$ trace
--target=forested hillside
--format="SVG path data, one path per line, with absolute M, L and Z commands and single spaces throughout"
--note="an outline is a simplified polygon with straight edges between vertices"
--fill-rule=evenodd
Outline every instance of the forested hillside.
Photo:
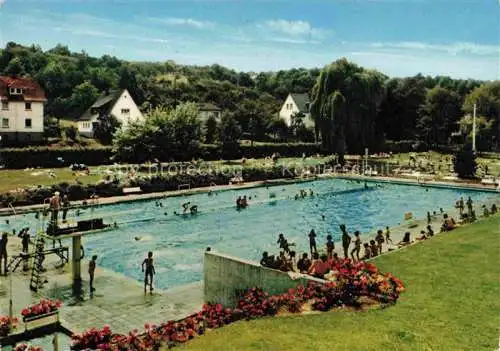
M 340 103 L 340 93 L 349 105 L 337 118 L 344 118 L 344 123 L 351 126 L 346 136 L 366 138 L 368 134 L 356 132 L 352 124 L 361 125 L 369 129 L 370 138 L 396 140 L 419 140 L 435 144 L 447 144 L 452 132 L 461 120 L 463 130 L 468 133 L 468 121 L 462 117 L 471 112 L 474 101 L 482 101 L 478 109 L 488 149 L 498 136 L 498 123 L 500 107 L 499 81 L 486 84 L 476 80 L 459 80 L 446 77 L 428 77 L 420 75 L 406 78 L 390 78 L 382 73 L 357 66 L 342 59 L 323 68 L 306 69 L 301 68 L 271 72 L 239 72 L 218 65 L 204 66 L 186 66 L 171 61 L 159 62 L 130 62 L 106 55 L 99 58 L 89 56 L 86 52 L 76 53 L 61 45 L 46 51 L 35 45 L 27 47 L 10 42 L 0 52 L 0 75 L 11 75 L 31 76 L 44 87 L 48 100 L 46 111 L 49 116 L 68 119 L 74 118 L 87 108 L 102 91 L 114 88 L 127 88 L 143 111 L 159 106 L 171 106 L 176 102 L 190 101 L 214 103 L 232 114 L 244 132 L 255 131 L 259 134 L 276 133 L 276 128 L 284 127 L 277 119 L 277 112 L 288 92 L 309 92 L 316 101 L 313 106 L 316 110 L 317 125 L 324 135 L 332 134 L 325 114 L 332 118 L 334 111 L 333 105 Z M 374 140 L 367 140 L 353 148 L 358 149 Z

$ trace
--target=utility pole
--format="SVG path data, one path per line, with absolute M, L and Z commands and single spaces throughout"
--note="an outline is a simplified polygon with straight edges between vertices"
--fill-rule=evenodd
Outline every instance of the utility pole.
M 472 146 L 474 153 L 476 150 L 476 104 L 474 104 L 473 107 L 473 128 L 472 135 Z
M 174 110 L 177 106 L 177 73 L 175 73 L 174 78 Z

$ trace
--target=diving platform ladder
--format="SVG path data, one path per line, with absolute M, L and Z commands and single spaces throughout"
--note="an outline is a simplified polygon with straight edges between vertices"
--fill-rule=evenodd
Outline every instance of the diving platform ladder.
M 30 285 L 30 289 L 35 292 L 42 287 L 44 282 L 41 274 L 44 270 L 42 265 L 45 257 L 44 248 L 44 241 L 43 236 L 39 233 L 37 233 L 36 240 L 34 258 L 31 273 Z

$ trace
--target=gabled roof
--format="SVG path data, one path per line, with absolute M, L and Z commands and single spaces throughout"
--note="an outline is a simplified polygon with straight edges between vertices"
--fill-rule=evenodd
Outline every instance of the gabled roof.
M 29 78 L 21 78 L 4 76 L 0 76 L 0 100 L 15 100 L 34 101 L 38 101 L 42 102 L 46 101 L 45 93 L 38 83 Z M 9 88 L 19 88 L 23 89 L 23 95 L 10 95 Z
M 197 104 L 199 111 L 221 111 L 221 109 L 217 106 L 211 103 L 199 103 Z
M 309 109 L 307 105 L 310 103 L 309 97 L 307 93 L 290 93 L 290 95 L 293 100 L 297 106 L 300 112 L 305 113 L 309 113 Z
M 77 120 L 81 121 L 88 121 L 97 118 L 100 114 L 104 115 L 109 114 L 122 93 L 122 91 L 118 90 L 113 90 L 103 93 Z M 98 110 L 97 112 L 94 110 Z

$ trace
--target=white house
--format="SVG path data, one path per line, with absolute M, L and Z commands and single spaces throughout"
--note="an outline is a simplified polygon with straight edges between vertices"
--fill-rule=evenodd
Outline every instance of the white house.
M 142 114 L 127 90 L 126 89 L 122 91 L 112 91 L 106 92 L 97 99 L 84 113 L 78 120 L 78 129 L 80 134 L 89 137 L 93 137 L 94 133 L 94 127 L 100 116 L 113 116 L 122 124 L 122 128 L 126 128 L 130 122 L 140 120 L 144 118 Z
M 198 103 L 197 105 L 199 113 L 198 115 L 200 120 L 202 121 L 202 123 L 209 119 L 210 117 L 214 117 L 217 121 L 218 122 L 220 122 L 222 111 L 219 107 L 213 104 L 209 103 Z
M 308 94 L 305 93 L 301 94 L 289 93 L 279 113 L 279 117 L 285 121 L 288 126 L 292 126 L 292 116 L 297 113 L 302 112 L 305 116 L 303 120 L 306 127 L 310 128 L 314 128 L 314 122 L 311 117 L 310 112 L 310 102 Z
M 44 90 L 38 84 L 32 80 L 27 78 L 17 78 L 4 76 L 0 76 L 0 99 L 1 103 L 0 112 L 0 144 L 17 144 L 22 143 L 26 144 L 43 140 L 44 124 L 44 104 L 46 101 Z

